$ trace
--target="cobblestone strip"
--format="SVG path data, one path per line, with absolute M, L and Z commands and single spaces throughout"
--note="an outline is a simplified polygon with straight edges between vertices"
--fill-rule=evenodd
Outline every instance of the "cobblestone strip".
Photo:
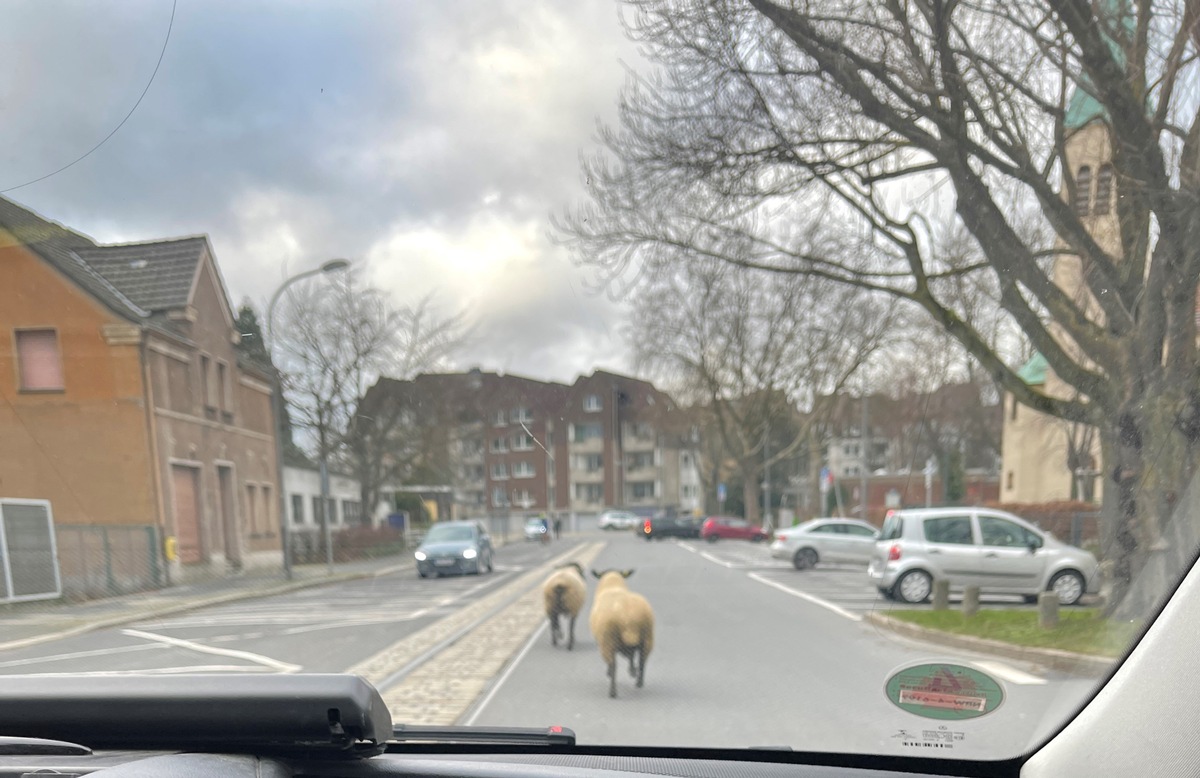
M 419 631 L 410 635 L 346 670 L 346 673 L 359 675 L 378 687 L 390 677 L 463 630 L 525 589 L 540 582 L 554 566 L 570 560 L 584 548 L 584 544 L 578 544 L 568 551 L 525 573 L 486 596 Z
M 541 586 L 533 589 L 473 630 L 467 636 L 442 652 L 382 694 L 395 722 L 428 725 L 453 725 L 485 691 L 492 680 L 529 638 L 531 632 L 545 619 Z M 577 561 L 586 569 L 605 546 L 604 542 L 592 543 L 567 561 Z M 538 583 L 549 573 L 545 568 L 538 571 Z

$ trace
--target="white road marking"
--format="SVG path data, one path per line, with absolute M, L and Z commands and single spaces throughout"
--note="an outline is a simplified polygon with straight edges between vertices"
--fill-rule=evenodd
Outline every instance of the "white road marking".
M 706 552 L 700 552 L 700 556 L 710 561 L 723 566 L 729 569 L 734 569 L 740 567 L 740 566 L 720 559 Z
M 140 644 L 136 645 L 74 652 L 54 655 L 50 655 L 0 662 L 0 668 L 40 664 L 103 655 L 151 650 L 161 650 L 163 646 L 156 644 Z
M 1047 680 L 1043 678 L 1026 673 L 1002 662 L 987 660 L 972 661 L 975 666 L 988 673 L 1014 684 L 1023 685 L 1047 685 Z
M 533 633 L 522 648 L 513 658 L 503 672 L 484 697 L 477 705 L 462 725 L 467 726 L 472 726 L 482 712 L 495 696 L 536 642 L 548 627 L 548 622 L 543 620 L 540 626 Z
M 764 577 L 756 573 L 752 573 L 747 576 L 754 580 L 815 604 L 852 621 L 861 622 L 863 617 L 846 610 L 828 601 L 810 594 L 788 587 Z
M 294 673 L 304 669 L 299 665 L 291 664 L 250 652 L 231 649 L 225 649 L 168 636 L 131 629 L 125 629 L 121 632 L 126 635 L 202 653 L 241 659 L 266 667 L 273 669 L 280 673 Z
M 262 673 L 266 671 L 260 666 L 234 665 L 194 665 L 187 666 L 126 670 L 94 671 L 75 673 L 39 673 L 27 674 L 22 677 L 56 677 L 154 675 L 186 674 L 210 672 L 217 673 Z

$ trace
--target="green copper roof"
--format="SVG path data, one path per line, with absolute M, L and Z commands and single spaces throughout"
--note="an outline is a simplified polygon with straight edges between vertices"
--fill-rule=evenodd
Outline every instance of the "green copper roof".
M 1045 384 L 1049 366 L 1046 358 L 1037 351 L 1033 355 L 1018 372 L 1018 376 L 1026 383 L 1030 385 L 1041 385 Z
M 1131 41 L 1135 31 L 1135 22 L 1133 10 L 1127 0 L 1101 0 L 1098 7 L 1099 23 L 1103 37 L 1115 60 L 1124 68 L 1126 63 L 1124 50 L 1118 40 Z M 1068 131 L 1076 130 L 1097 119 L 1108 121 L 1107 112 L 1094 95 L 1094 88 L 1087 76 L 1082 74 L 1070 97 L 1065 117 L 1065 126 Z

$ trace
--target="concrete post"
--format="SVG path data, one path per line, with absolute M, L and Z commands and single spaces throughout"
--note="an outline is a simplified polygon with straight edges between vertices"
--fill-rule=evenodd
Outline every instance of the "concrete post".
M 971 617 L 977 614 L 980 608 L 980 587 L 975 585 L 965 587 L 962 605 L 962 612 L 965 617 Z
M 1055 629 L 1059 623 L 1059 599 L 1057 594 L 1053 592 L 1041 592 L 1038 597 L 1038 623 L 1041 628 L 1046 629 Z
M 933 584 L 933 610 L 947 610 L 949 606 L 949 581 L 945 579 L 935 580 Z

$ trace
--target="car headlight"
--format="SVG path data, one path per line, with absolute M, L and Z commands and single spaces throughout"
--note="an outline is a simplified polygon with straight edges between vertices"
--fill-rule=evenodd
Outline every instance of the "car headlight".
M 473 548 L 469 548 L 463 551 L 463 557 L 466 559 L 474 559 L 477 555 L 477 550 Z
M 424 561 L 428 558 L 425 552 L 419 550 L 414 553 L 416 561 Z

